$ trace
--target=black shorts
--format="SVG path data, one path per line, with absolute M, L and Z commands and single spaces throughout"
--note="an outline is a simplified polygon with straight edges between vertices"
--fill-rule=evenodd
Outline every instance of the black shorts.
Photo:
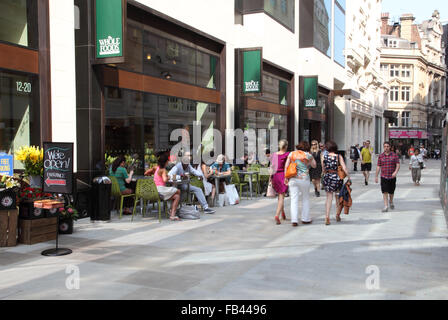
M 382 177 L 381 180 L 381 190 L 383 194 L 386 193 L 391 194 L 393 195 L 395 191 L 396 187 L 396 178 L 392 179 L 387 179 Z
M 361 164 L 361 171 L 369 171 L 369 173 L 372 169 L 372 163 L 364 163 L 366 164 Z

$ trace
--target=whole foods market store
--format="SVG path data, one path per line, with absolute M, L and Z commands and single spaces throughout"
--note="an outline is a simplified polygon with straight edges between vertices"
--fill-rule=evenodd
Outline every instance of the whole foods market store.
M 179 22 L 158 13 L 136 2 L 128 1 L 126 5 L 120 0 L 116 4 L 123 3 L 123 56 L 100 59 L 97 55 L 95 65 L 89 66 L 89 70 L 79 70 L 79 74 L 86 74 L 86 78 L 94 80 L 89 90 L 90 100 L 82 90 L 77 90 L 77 99 L 79 104 L 89 104 L 89 112 L 84 116 L 89 125 L 89 131 L 85 130 L 86 124 L 82 125 L 83 111 L 79 110 L 78 124 L 79 170 L 87 180 L 99 174 L 104 174 L 104 162 L 109 156 L 128 155 L 139 160 L 138 174 L 142 174 L 144 169 L 156 163 L 156 152 L 169 149 L 179 141 L 170 141 L 171 132 L 176 129 L 184 129 L 190 132 L 190 148 L 193 143 L 193 121 L 200 121 L 202 135 L 208 129 L 217 129 L 224 133 L 225 123 L 225 71 L 224 43 L 207 35 L 193 30 Z M 90 40 L 80 33 L 77 38 L 77 45 L 82 51 L 83 42 Z M 202 142 L 209 146 L 212 142 L 212 134 L 202 136 Z M 81 10 L 94 10 L 81 1 L 77 1 Z M 77 55 L 84 67 L 88 61 L 81 55 Z

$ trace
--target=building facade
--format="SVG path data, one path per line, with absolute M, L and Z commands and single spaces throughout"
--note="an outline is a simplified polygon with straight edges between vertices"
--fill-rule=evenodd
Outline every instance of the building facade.
M 170 141 L 170 133 L 177 128 L 192 131 L 193 122 L 201 122 L 201 132 L 211 129 L 224 133 L 226 129 L 278 129 L 279 137 L 288 139 L 291 147 L 301 139 L 326 141 L 334 138 L 334 92 L 343 88 L 346 82 L 344 49 L 346 5 L 345 0 L 272 0 L 240 1 L 202 0 L 191 2 L 179 0 L 164 1 L 148 0 L 5 0 L 0 3 L 0 76 L 2 80 L 1 103 L 2 120 L 0 124 L 1 150 L 11 153 L 22 145 L 40 145 L 45 141 L 73 142 L 75 146 L 75 169 L 80 179 L 88 182 L 95 176 L 104 173 L 105 156 L 121 154 L 136 155 L 143 161 L 141 172 L 155 151 L 171 148 L 176 142 Z M 245 77 L 249 59 L 247 53 L 258 54 L 260 92 L 250 91 L 257 86 L 245 87 Z M 99 35 L 106 19 L 111 19 L 113 26 L 121 25 L 120 36 Z M 120 18 L 113 20 L 105 14 L 113 6 L 117 6 Z M 202 144 L 213 140 L 214 132 L 202 135 Z M 231 143 L 223 145 L 226 150 L 234 148 Z
M 446 101 L 446 74 L 445 53 L 442 44 L 442 37 L 443 31 L 440 21 L 440 14 L 436 10 L 430 19 L 419 25 L 413 23 L 415 19 L 412 14 L 401 15 L 400 23 L 389 24 L 389 17 L 387 13 L 382 15 L 382 35 L 381 68 L 383 74 L 387 79 L 390 85 L 389 100 L 389 108 L 398 114 L 398 120 L 389 127 L 389 138 L 397 145 L 425 144 L 431 148 L 440 147 L 442 135 L 442 125 L 446 112 L 444 108 Z
M 387 93 L 389 89 L 388 85 L 380 71 L 380 57 L 381 23 L 380 19 L 382 2 L 377 0 L 362 1 L 348 0 L 347 18 L 346 61 L 347 82 L 344 88 L 356 92 L 355 95 L 336 97 L 337 115 L 335 119 L 338 128 L 344 128 L 344 130 L 338 130 L 336 134 L 337 142 L 342 145 L 342 149 L 348 152 L 351 146 L 358 144 L 362 146 L 363 142 L 369 140 L 376 153 L 381 152 L 386 133 L 385 129 L 389 118 L 384 118 L 384 112 L 388 107 Z

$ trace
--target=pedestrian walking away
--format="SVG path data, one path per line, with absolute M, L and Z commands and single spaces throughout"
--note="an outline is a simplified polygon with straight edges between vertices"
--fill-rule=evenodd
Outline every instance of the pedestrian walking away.
M 316 168 L 310 168 L 309 174 L 315 189 L 315 193 L 316 197 L 320 197 L 321 184 L 322 172 L 321 160 L 322 154 L 321 150 L 319 148 L 319 143 L 317 140 L 313 140 L 311 144 L 311 150 L 310 148 L 311 153 L 315 160 L 317 165 Z
M 321 161 L 324 175 L 323 181 L 324 187 L 327 193 L 326 206 L 326 225 L 330 225 L 330 212 L 333 200 L 333 196 L 335 193 L 336 208 L 338 203 L 338 195 L 343 185 L 344 180 L 339 177 L 338 172 L 338 168 L 340 164 L 347 177 L 350 180 L 349 174 L 342 156 L 337 154 L 338 148 L 337 144 L 333 141 L 329 141 L 326 143 L 326 147 L 328 154 L 324 155 Z M 336 215 L 336 219 L 339 223 L 340 220 L 340 213 Z
M 415 149 L 415 153 L 410 159 L 409 169 L 410 169 L 412 173 L 412 179 L 414 183 L 415 187 L 420 185 L 421 176 L 421 172 L 424 167 L 424 161 L 423 157 L 420 153 L 419 149 Z
M 362 160 L 361 171 L 362 171 L 365 178 L 365 184 L 367 187 L 372 167 L 372 161 L 373 149 L 370 145 L 370 141 L 368 139 L 365 143 L 364 147 L 361 152 L 361 162 Z
M 357 166 L 358 168 L 358 162 L 360 158 L 359 144 L 356 145 L 351 147 L 350 152 L 350 159 L 352 160 L 353 164 L 353 171 L 357 172 L 358 171 Z
M 291 177 L 287 175 L 285 177 L 285 185 L 289 186 L 291 198 L 291 220 L 293 228 L 298 226 L 299 206 L 299 194 L 302 194 L 302 206 L 301 219 L 303 224 L 308 224 L 312 223 L 310 216 L 310 211 L 309 190 L 310 184 L 309 167 L 316 168 L 317 166 L 315 159 L 309 152 L 310 150 L 310 146 L 308 142 L 302 141 L 296 147 L 297 151 L 291 153 L 288 157 L 286 164 L 287 171 L 289 172 L 290 165 L 295 166 L 296 172 L 295 176 Z
M 400 162 L 398 157 L 395 153 L 391 152 L 390 146 L 391 146 L 389 142 L 385 142 L 383 145 L 385 151 L 379 156 L 376 170 L 375 183 L 378 183 L 378 176 L 381 170 L 381 191 L 383 195 L 384 205 L 382 212 L 388 212 L 390 205 L 390 209 L 394 210 L 395 206 L 393 201 L 394 195 L 396 188 L 397 175 L 400 168 Z
M 279 216 L 282 214 L 282 219 L 286 221 L 286 216 L 284 210 L 284 203 L 285 195 L 288 190 L 288 186 L 284 184 L 285 180 L 285 165 L 289 155 L 289 152 L 287 152 L 288 144 L 287 140 L 281 140 L 279 143 L 279 151 L 271 156 L 271 165 L 270 169 L 271 177 L 270 176 L 272 186 L 275 191 L 278 195 L 278 203 L 276 212 L 275 219 L 277 225 L 281 224 Z

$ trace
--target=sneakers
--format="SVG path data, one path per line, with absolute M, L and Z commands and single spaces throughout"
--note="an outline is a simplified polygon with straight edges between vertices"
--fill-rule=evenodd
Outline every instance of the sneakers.
M 209 214 L 214 214 L 216 211 L 209 208 L 205 209 L 204 208 L 204 213 Z
M 395 207 L 393 203 L 390 203 L 390 207 L 393 211 L 395 208 Z

